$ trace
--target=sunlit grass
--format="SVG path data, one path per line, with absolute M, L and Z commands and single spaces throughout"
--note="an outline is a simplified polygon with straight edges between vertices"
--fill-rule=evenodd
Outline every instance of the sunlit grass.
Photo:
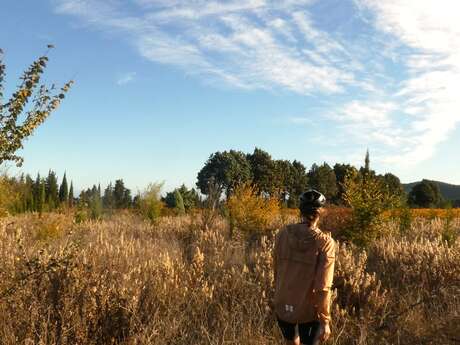
M 268 233 L 248 254 L 244 236 L 229 237 L 229 226 L 223 218 L 217 218 L 212 227 L 202 230 L 200 216 L 164 217 L 154 224 L 129 213 L 121 213 L 99 222 L 89 221 L 75 224 L 71 215 L 44 214 L 42 220 L 31 214 L 0 219 L 0 325 L 0 344 L 278 344 L 282 344 L 270 305 L 273 283 L 271 254 L 272 238 Z M 340 244 L 338 248 L 333 305 L 333 334 L 329 344 L 457 344 L 460 331 L 460 245 L 458 240 L 449 247 L 442 239 L 444 219 L 417 217 L 406 234 L 400 236 L 392 219 L 388 224 L 390 235 L 377 241 L 365 252 L 350 245 Z M 344 210 L 330 210 L 324 224 L 331 228 L 343 219 Z M 458 232 L 460 221 L 456 217 L 451 226 Z M 284 221 L 294 221 L 294 213 L 283 217 Z

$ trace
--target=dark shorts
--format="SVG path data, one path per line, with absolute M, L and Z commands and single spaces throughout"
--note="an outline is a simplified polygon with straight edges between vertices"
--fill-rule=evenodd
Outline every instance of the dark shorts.
M 296 333 L 295 327 L 298 326 L 298 332 L 300 339 L 301 344 L 308 345 L 312 345 L 316 335 L 319 330 L 320 325 L 319 321 L 315 321 L 306 323 L 294 324 L 283 321 L 278 318 L 278 324 L 280 328 L 284 338 L 291 341 L 295 339 Z

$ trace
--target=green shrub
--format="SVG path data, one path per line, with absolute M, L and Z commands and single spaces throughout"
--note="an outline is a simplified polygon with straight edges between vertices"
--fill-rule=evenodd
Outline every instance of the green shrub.
M 93 220 L 100 220 L 102 216 L 103 209 L 102 200 L 99 195 L 93 195 L 90 200 L 89 203 L 89 217 Z
M 173 210 L 172 215 L 182 215 L 186 213 L 186 211 L 184 203 L 184 199 L 179 189 L 175 189 L 174 191 L 167 193 L 166 197 L 163 200 L 166 205 L 169 209 Z
M 399 230 L 401 234 L 406 234 L 411 228 L 413 219 L 411 209 L 404 204 L 404 206 L 399 209 L 399 215 L 398 213 L 399 223 Z
M 74 222 L 78 224 L 83 222 L 87 221 L 90 217 L 87 205 L 85 203 L 81 202 L 80 202 L 77 207 L 77 209 L 74 215 Z
M 177 189 L 174 193 L 175 199 L 176 200 L 175 205 L 175 209 L 178 215 L 184 215 L 185 213 L 185 209 L 184 202 L 183 198 L 181 194 Z
M 357 245 L 363 247 L 367 246 L 374 240 L 380 236 L 384 230 L 384 216 L 383 212 L 396 206 L 400 203 L 399 197 L 391 193 L 386 185 L 381 182 L 381 181 L 371 174 L 365 172 L 358 175 L 352 176 L 347 176 L 343 185 L 344 189 L 344 199 L 352 210 L 352 220 L 350 225 L 345 232 L 345 237 L 353 242 Z
M 160 194 L 163 184 L 157 183 L 153 183 L 148 185 L 148 186 L 145 190 L 139 197 L 138 205 L 140 214 L 144 217 L 154 223 L 161 215 L 162 208 L 164 207 Z

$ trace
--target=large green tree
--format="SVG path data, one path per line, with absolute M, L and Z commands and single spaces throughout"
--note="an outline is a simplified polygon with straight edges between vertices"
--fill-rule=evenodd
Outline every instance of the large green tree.
M 246 156 L 250 165 L 252 176 L 252 181 L 256 186 L 259 191 L 265 194 L 273 196 L 277 193 L 280 186 L 277 182 L 277 176 L 276 162 L 272 158 L 269 153 L 263 150 L 256 147 L 253 153 Z
M 130 190 L 126 188 L 122 179 L 117 179 L 115 183 L 113 190 L 113 201 L 114 207 L 118 209 L 127 208 L 131 207 L 132 203 L 132 199 L 131 192 Z
M 308 178 L 305 166 L 300 162 L 296 160 L 292 162 L 285 160 L 276 160 L 277 172 L 275 179 L 281 181 L 280 198 L 282 202 L 287 202 L 287 206 L 293 208 L 298 207 L 299 198 L 300 194 L 308 188 Z
M 414 207 L 430 208 L 435 207 L 439 207 L 443 200 L 439 187 L 435 182 L 424 179 L 413 187 L 408 196 L 408 200 L 410 205 Z
M 217 152 L 212 154 L 198 174 L 197 186 L 203 194 L 208 194 L 209 184 L 212 181 L 220 191 L 225 193 L 228 198 L 233 190 L 239 184 L 251 181 L 251 167 L 247 159 L 246 154 L 240 151 L 230 150 L 231 151 Z
M 308 182 L 310 187 L 315 189 L 319 191 L 324 194 L 329 201 L 335 200 L 337 193 L 337 186 L 336 177 L 334 171 L 327 163 L 323 163 L 323 164 L 319 166 L 314 163 L 308 173 Z
M 40 57 L 30 65 L 20 78 L 21 81 L 11 96 L 8 101 L 4 102 L 4 87 L 6 67 L 3 61 L 3 52 L 0 48 L 0 164 L 6 161 L 14 161 L 19 167 L 22 163 L 23 159 L 15 153 L 23 147 L 23 141 L 30 136 L 37 127 L 44 122 L 49 115 L 58 107 L 61 101 L 70 88 L 73 82 L 71 80 L 56 92 L 54 86 L 48 87 L 44 85 L 40 85 L 40 80 L 48 61 L 46 54 Z M 31 105 L 27 105 L 31 99 Z
M 353 166 L 349 164 L 344 164 L 336 163 L 333 168 L 336 177 L 337 189 L 337 194 L 334 202 L 338 204 L 343 204 L 346 202 L 343 200 L 344 188 L 344 184 L 347 177 L 354 177 L 358 175 L 358 170 Z
M 115 184 L 113 194 L 115 208 L 123 208 L 125 205 L 124 200 L 124 196 L 125 190 L 124 183 L 122 179 L 115 180 Z
M 275 160 L 275 174 L 273 174 L 273 183 L 276 189 L 277 195 L 280 201 L 285 204 L 289 200 L 291 186 L 293 182 L 293 168 L 292 163 L 288 160 Z
M 404 194 L 404 190 L 399 178 L 395 175 L 391 173 L 387 173 L 383 175 L 379 175 L 384 185 L 388 188 L 389 192 L 398 197 L 402 197 Z

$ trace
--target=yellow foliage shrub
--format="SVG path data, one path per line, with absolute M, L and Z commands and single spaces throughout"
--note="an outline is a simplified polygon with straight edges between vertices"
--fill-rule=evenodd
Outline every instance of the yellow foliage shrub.
M 6 175 L 0 175 L 0 218 L 8 216 L 16 201 L 18 196 L 11 182 Z
M 414 218 L 435 219 L 435 218 L 444 219 L 450 217 L 456 218 L 460 218 L 460 208 L 450 209 L 443 209 L 417 208 L 415 209 L 410 209 L 411 216 Z M 393 210 L 385 211 L 383 215 L 387 221 L 388 220 L 394 217 L 400 217 L 401 209 L 395 209 Z
M 53 221 L 49 221 L 51 222 L 43 222 L 37 229 L 35 233 L 35 239 L 39 241 L 43 241 L 45 242 L 54 239 L 58 238 L 63 234 L 63 230 L 60 225 L 59 222 Z
M 249 234 L 262 232 L 276 228 L 280 213 L 279 201 L 274 198 L 269 198 L 261 195 L 254 186 L 248 185 L 241 185 L 234 190 L 234 192 L 227 202 L 227 207 L 229 214 L 231 225 L 235 227 L 244 233 Z
M 460 217 L 460 209 L 414 209 L 413 208 L 412 213 L 414 217 L 421 217 L 429 219 L 440 218 L 446 218 L 451 215 L 452 215 L 456 218 Z
M 65 233 L 65 229 L 69 227 L 69 218 L 58 214 L 48 214 L 41 218 L 36 218 L 33 225 L 34 233 L 34 239 L 38 241 L 44 242 L 48 242 L 62 237 Z

